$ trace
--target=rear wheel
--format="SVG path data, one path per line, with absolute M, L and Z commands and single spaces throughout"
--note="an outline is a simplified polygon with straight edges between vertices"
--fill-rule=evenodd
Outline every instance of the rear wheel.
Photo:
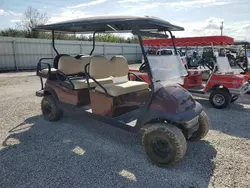
M 203 110 L 199 116 L 199 121 L 198 119 L 199 126 L 198 130 L 194 132 L 192 136 L 189 139 L 189 140 L 194 141 L 200 140 L 200 139 L 204 138 L 207 134 L 209 130 L 210 125 L 209 120 L 207 115 Z
M 186 140 L 180 129 L 179 129 L 173 125 L 164 123 L 159 123 L 155 124 L 147 125 L 143 134 L 142 139 L 142 145 L 148 157 L 152 163 L 162 167 L 165 167 L 179 162 L 184 156 L 186 152 L 187 146 Z
M 56 121 L 60 119 L 63 113 L 61 109 L 58 106 L 55 101 L 55 100 L 52 95 L 47 95 L 49 96 L 44 96 L 44 98 L 42 100 L 41 105 L 42 113 L 44 117 L 45 120 L 52 121 Z
M 225 89 L 215 89 L 210 95 L 209 100 L 213 107 L 219 109 L 225 108 L 229 105 L 231 101 L 231 97 L 229 92 Z

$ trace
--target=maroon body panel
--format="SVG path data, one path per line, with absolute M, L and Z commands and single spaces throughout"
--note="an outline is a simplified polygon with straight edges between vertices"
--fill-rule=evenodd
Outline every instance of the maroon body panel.
M 159 110 L 163 112 L 165 112 L 173 114 L 179 113 L 189 109 L 194 108 L 195 104 L 195 101 L 190 93 L 179 85 L 170 85 L 159 89 L 154 95 L 152 101 L 152 105 L 151 103 L 150 109 Z
M 48 88 L 52 88 L 56 93 L 59 100 L 60 101 L 64 103 L 75 105 L 88 105 L 90 102 L 89 96 L 89 92 L 88 88 L 84 89 L 76 90 L 69 89 L 65 87 L 60 85 L 58 82 L 50 80 L 47 80 L 46 84 L 45 85 L 45 89 Z
M 149 90 L 142 90 L 142 91 L 130 93 L 115 97 L 109 97 L 104 95 L 104 94 L 97 92 L 90 92 L 90 98 L 92 111 L 93 113 L 105 116 L 111 117 L 115 117 L 120 115 L 131 111 L 137 109 L 140 105 L 145 103 L 149 100 L 150 92 Z

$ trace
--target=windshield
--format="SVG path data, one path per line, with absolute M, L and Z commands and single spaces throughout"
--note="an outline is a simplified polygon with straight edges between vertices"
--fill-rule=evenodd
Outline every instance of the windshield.
M 218 66 L 218 71 L 222 73 L 225 73 L 232 72 L 232 70 L 227 57 L 223 57 L 223 56 L 221 57 L 220 56 L 216 57 L 216 58 Z
M 148 56 L 148 59 L 149 63 L 152 73 L 153 81 L 154 85 L 158 87 L 159 88 L 169 84 L 179 84 L 183 85 L 184 83 L 184 78 L 187 74 L 187 72 L 185 68 L 179 55 L 169 55 L 165 56 Z

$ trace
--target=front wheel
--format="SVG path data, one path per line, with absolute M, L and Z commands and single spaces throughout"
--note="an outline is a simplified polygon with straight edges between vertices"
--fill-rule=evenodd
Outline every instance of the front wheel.
M 157 165 L 161 167 L 166 167 L 173 164 L 177 163 L 182 160 L 186 152 L 187 146 L 186 140 L 183 134 L 180 129 L 171 124 L 163 123 L 159 123 L 157 124 L 153 124 L 147 125 L 142 137 L 142 145 L 148 157 L 152 163 Z
M 47 95 L 49 96 L 44 96 L 44 98 L 42 100 L 41 105 L 42 113 L 44 117 L 45 120 L 50 121 L 58 121 L 61 117 L 63 113 L 61 109 L 60 110 L 55 100 L 52 95 Z
M 231 97 L 229 92 L 225 89 L 217 89 L 213 91 L 212 92 L 210 95 L 209 100 L 213 107 L 219 109 L 225 108 L 229 105 L 231 101 Z
M 237 100 L 239 96 L 237 95 L 233 95 L 231 98 L 231 103 L 233 103 Z
M 207 134 L 209 130 L 210 125 L 209 120 L 207 114 L 203 111 L 202 111 L 199 116 L 198 122 L 199 126 L 198 130 L 194 132 L 190 138 L 189 139 L 189 140 L 194 141 L 200 140 L 200 139 L 204 138 Z

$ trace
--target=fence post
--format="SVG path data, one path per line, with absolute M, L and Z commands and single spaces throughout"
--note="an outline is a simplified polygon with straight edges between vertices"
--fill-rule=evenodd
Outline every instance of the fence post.
M 124 47 L 125 46 L 121 45 L 122 52 L 122 56 L 124 56 Z
M 13 56 L 15 67 L 16 71 L 20 71 L 19 70 L 17 63 L 16 52 L 16 44 L 14 40 L 12 42 Z
M 51 44 L 51 55 L 52 59 L 54 57 L 53 50 L 54 52 L 52 41 Z
M 138 49 L 137 51 L 138 48 L 136 44 L 136 61 L 138 61 L 137 57 L 138 59 Z
M 105 56 L 105 52 L 106 52 L 105 48 L 105 44 L 103 44 L 103 56 Z
M 78 46 L 80 46 L 80 54 L 84 53 L 82 51 L 82 43 Z

